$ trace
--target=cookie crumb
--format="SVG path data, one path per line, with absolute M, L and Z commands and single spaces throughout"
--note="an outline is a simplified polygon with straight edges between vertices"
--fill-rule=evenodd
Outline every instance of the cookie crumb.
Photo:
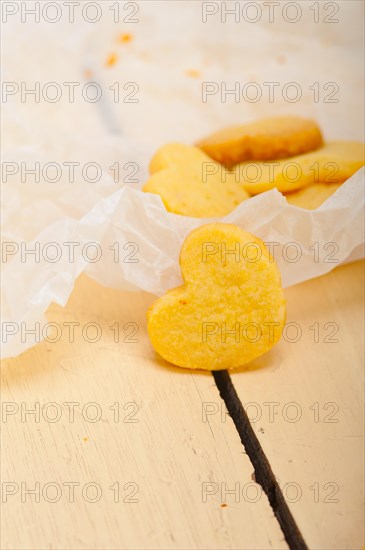
M 201 76 L 201 72 L 197 70 L 191 69 L 189 69 L 185 71 L 185 73 L 186 75 L 192 78 L 197 78 Z
M 118 41 L 120 43 L 127 43 L 132 41 L 134 37 L 133 36 L 132 34 L 128 33 L 124 33 L 119 36 Z
M 110 54 L 106 61 L 106 66 L 110 67 L 115 65 L 118 59 L 117 55 L 115 53 L 111 53 L 113 54 Z
M 287 59 L 286 58 L 284 55 L 278 55 L 276 58 L 277 62 L 280 64 L 286 64 Z

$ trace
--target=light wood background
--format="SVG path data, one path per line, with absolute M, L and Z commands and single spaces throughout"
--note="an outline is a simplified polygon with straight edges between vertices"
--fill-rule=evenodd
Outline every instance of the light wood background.
M 287 547 L 269 504 L 254 481 L 252 467 L 209 373 L 191 372 L 171 367 L 155 356 L 146 334 L 145 313 L 154 296 L 141 293 L 126 293 L 104 288 L 81 276 L 66 307 L 51 306 L 47 319 L 58 324 L 61 336 L 57 343 L 43 342 L 17 358 L 2 362 L 2 477 L 1 548 L 8 549 L 242 549 L 279 549 Z M 286 290 L 289 324 L 286 336 L 275 349 L 243 370 L 233 371 L 232 378 L 309 548 L 314 549 L 360 549 L 364 545 L 363 528 L 363 303 L 364 271 L 362 262 L 341 267 L 330 274 Z M 96 323 L 101 333 L 99 341 L 91 343 L 97 331 L 87 323 Z M 69 335 L 69 323 L 75 323 L 73 343 Z M 297 330 L 302 332 L 297 342 L 292 342 Z M 25 409 L 36 409 L 36 414 L 27 414 Z

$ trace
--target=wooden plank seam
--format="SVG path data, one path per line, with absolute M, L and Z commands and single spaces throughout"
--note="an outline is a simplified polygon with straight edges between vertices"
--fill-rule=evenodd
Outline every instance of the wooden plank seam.
M 253 429 L 247 414 L 239 398 L 228 371 L 213 371 L 213 376 L 221 397 L 224 401 L 247 454 L 254 468 L 255 478 L 256 482 L 260 485 L 267 496 L 276 518 L 283 532 L 285 539 L 291 550 L 309 550 L 300 531 L 291 513 L 271 467 L 270 463 Z

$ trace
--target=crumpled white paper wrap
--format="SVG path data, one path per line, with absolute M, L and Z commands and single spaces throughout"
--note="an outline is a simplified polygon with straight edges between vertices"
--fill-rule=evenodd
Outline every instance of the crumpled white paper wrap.
M 206 133 L 228 124 L 273 114 L 294 113 L 317 118 L 328 139 L 362 139 L 362 83 L 356 70 L 361 65 L 361 2 L 347 2 L 342 26 L 316 25 L 309 34 L 309 11 L 294 28 L 280 20 L 274 24 L 248 25 L 223 24 L 218 20 L 201 25 L 201 2 L 140 2 L 139 24 L 133 27 L 117 26 L 105 18 L 96 25 L 59 23 L 54 25 L 10 22 L 3 28 L 7 46 L 4 52 L 3 80 L 19 82 L 82 81 L 83 70 L 91 68 L 105 91 L 118 79 L 137 80 L 142 94 L 138 105 L 108 103 L 107 108 L 84 102 L 33 104 L 11 97 L 4 107 L 3 134 L 5 144 L 4 161 L 20 163 L 77 161 L 84 162 L 97 161 L 104 170 L 97 185 L 79 181 L 70 184 L 64 173 L 58 183 L 21 181 L 20 174 L 3 183 L 2 248 L 2 357 L 15 356 L 33 345 L 32 338 L 23 338 L 21 327 L 29 329 L 46 321 L 44 314 L 52 301 L 65 306 L 78 275 L 83 272 L 105 285 L 121 289 L 144 290 L 158 295 L 181 283 L 178 257 L 182 241 L 192 229 L 211 220 L 192 219 L 167 213 L 159 197 L 140 192 L 150 156 L 159 145 L 170 140 L 193 142 Z M 327 273 L 341 263 L 363 257 L 364 169 L 350 179 L 316 211 L 306 211 L 289 205 L 280 193 L 274 190 L 248 200 L 221 221 L 233 223 L 253 233 L 269 244 L 282 274 L 284 287 Z M 305 92 L 300 102 L 291 104 L 279 99 L 275 102 L 243 103 L 201 102 L 201 85 L 202 81 L 298 81 Z M 311 83 L 324 80 L 339 83 L 341 101 L 336 104 L 314 103 L 309 87 Z M 108 169 L 115 161 L 138 163 L 140 183 L 129 185 L 114 182 Z M 131 32 L 135 35 L 132 45 L 120 54 L 121 62 L 111 69 L 105 69 L 104 57 L 116 48 L 115 39 L 119 32 Z M 198 69 L 202 74 L 199 79 L 186 78 L 185 70 Z M 97 243 L 102 256 L 92 263 L 93 250 L 89 243 Z M 24 257 L 24 248 L 39 250 L 38 262 L 31 253 Z M 105 10 L 110 2 L 102 2 Z

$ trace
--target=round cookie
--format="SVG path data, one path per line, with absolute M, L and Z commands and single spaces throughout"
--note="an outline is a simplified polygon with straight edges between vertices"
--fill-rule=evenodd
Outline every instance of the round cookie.
M 199 141 L 196 145 L 213 159 L 229 167 L 241 162 L 249 160 L 274 160 L 293 156 L 315 150 L 322 145 L 323 141 L 321 132 L 315 121 L 295 116 L 269 118 L 246 124 L 227 128 L 217 132 Z
M 191 232 L 183 243 L 180 255 L 180 264 L 184 285 L 169 291 L 152 305 L 148 312 L 148 333 L 153 346 L 163 358 L 177 366 L 194 369 L 215 370 L 234 368 L 245 364 L 266 352 L 280 339 L 285 322 L 285 303 L 279 271 L 263 242 L 256 237 L 234 225 L 218 223 L 212 223 L 198 228 Z
M 254 195 L 276 188 L 283 193 L 288 193 L 316 183 L 342 183 L 351 176 L 365 164 L 364 144 L 360 142 L 348 141 L 334 141 L 327 143 L 316 151 L 278 161 L 256 162 L 241 163 L 234 168 L 236 178 L 247 192 Z
M 342 184 L 340 183 L 326 184 L 320 183 L 311 185 L 301 190 L 286 194 L 286 198 L 288 203 L 305 209 L 312 210 L 317 208 L 327 200 Z

